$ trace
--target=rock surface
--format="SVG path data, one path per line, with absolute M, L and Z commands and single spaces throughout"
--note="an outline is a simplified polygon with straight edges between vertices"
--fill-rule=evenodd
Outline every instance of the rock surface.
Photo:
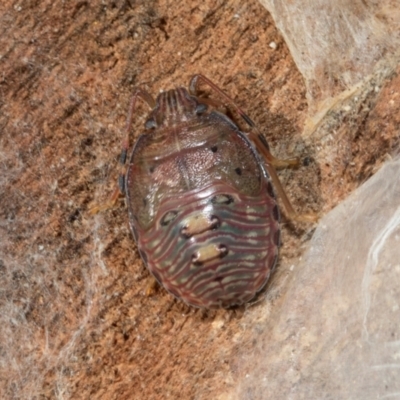
M 4 0 L 0 6 L 0 397 L 6 399 L 91 399 L 182 399 L 281 398 L 282 392 L 301 399 L 301 379 L 285 380 L 286 393 L 277 385 L 287 364 L 276 364 L 268 376 L 257 375 L 249 387 L 245 382 L 264 346 L 274 349 L 273 360 L 285 360 L 290 349 L 281 348 L 271 332 L 278 325 L 285 334 L 285 321 L 292 317 L 290 311 L 291 290 L 300 267 L 300 259 L 312 235 L 314 227 L 283 220 L 283 244 L 278 269 L 255 305 L 235 310 L 209 311 L 190 309 L 159 288 L 150 296 L 145 293 L 152 280 L 140 259 L 128 228 L 127 213 L 122 200 L 115 209 L 92 217 L 88 212 L 90 204 L 105 201 L 114 189 L 118 173 L 118 161 L 130 95 L 138 85 L 152 93 L 186 84 L 194 73 L 203 73 L 229 93 L 267 135 L 273 154 L 279 157 L 301 156 L 305 161 L 299 169 L 280 171 L 280 177 L 296 209 L 324 214 L 335 207 L 399 151 L 400 85 L 398 70 L 379 71 L 353 95 L 330 107 L 329 119 L 322 119 L 302 136 L 307 117 L 306 85 L 270 15 L 257 1 L 216 1 L 173 3 L 161 1 L 66 2 L 28 1 L 19 4 Z M 148 109 L 141 106 L 132 131 L 132 142 L 139 135 Z M 295 307 L 300 321 L 308 320 L 310 308 Z M 306 362 L 312 363 L 319 353 L 305 352 Z M 329 357 L 321 358 L 328 365 Z

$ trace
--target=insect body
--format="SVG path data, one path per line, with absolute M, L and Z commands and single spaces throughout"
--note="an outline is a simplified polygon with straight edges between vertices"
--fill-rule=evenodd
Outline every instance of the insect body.
M 197 83 L 202 81 L 210 85 L 226 101 L 230 102 L 250 125 L 255 125 L 226 95 L 204 76 L 198 74 L 191 80 L 190 92 L 181 87 L 160 94 L 155 102 L 147 92 L 138 89 L 132 100 L 130 116 L 128 120 L 128 132 L 137 97 L 144 99 L 152 108 L 145 125 L 146 130 L 136 142 L 121 181 L 121 191 L 125 192 L 129 213 L 130 225 L 144 263 L 155 277 L 169 292 L 193 306 L 209 308 L 229 307 L 250 301 L 265 284 L 276 264 L 280 242 L 279 211 L 271 180 L 280 194 L 289 213 L 296 217 L 273 169 L 273 165 L 283 165 L 295 164 L 296 160 L 281 161 L 274 158 L 269 152 L 267 143 L 260 134 L 245 134 L 225 115 L 208 106 L 209 101 L 197 96 Z M 129 146 L 127 138 L 124 144 L 125 155 Z

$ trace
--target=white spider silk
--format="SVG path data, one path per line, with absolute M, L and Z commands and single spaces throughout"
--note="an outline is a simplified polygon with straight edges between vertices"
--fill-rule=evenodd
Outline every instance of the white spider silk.
M 386 164 L 370 179 L 341 204 L 326 215 L 320 222 L 311 241 L 309 250 L 293 273 L 280 305 L 274 308 L 265 320 L 259 314 L 255 332 L 257 343 L 252 354 L 242 358 L 243 363 L 249 363 L 245 369 L 252 371 L 240 385 L 238 399 L 268 399 L 267 393 L 280 393 L 281 399 L 400 399 L 400 158 Z M 261 335 L 260 328 L 266 329 Z

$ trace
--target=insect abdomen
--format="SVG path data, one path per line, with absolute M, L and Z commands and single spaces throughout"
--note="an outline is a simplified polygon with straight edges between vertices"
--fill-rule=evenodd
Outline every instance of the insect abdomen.
M 160 205 L 155 228 L 139 237 L 139 248 L 146 256 L 148 268 L 168 291 L 189 304 L 200 307 L 212 308 L 233 306 L 247 302 L 262 288 L 269 276 L 276 262 L 279 244 L 279 217 L 274 199 L 266 193 L 267 181 L 257 197 L 242 196 L 227 185 L 221 184 L 189 192 L 182 196 L 166 200 Z

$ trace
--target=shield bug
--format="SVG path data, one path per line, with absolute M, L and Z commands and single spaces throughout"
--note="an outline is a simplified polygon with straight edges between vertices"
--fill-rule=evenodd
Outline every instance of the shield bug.
M 231 98 L 203 75 L 196 75 L 190 80 L 189 91 L 182 87 L 163 92 L 154 100 L 149 93 L 139 88 L 132 96 L 121 160 L 124 166 L 119 181 L 119 186 L 108 204 L 93 208 L 93 212 L 112 206 L 121 192 L 125 195 L 129 213 L 130 226 L 145 265 L 164 288 L 178 298 L 193 306 L 209 308 L 230 307 L 248 302 L 263 288 L 276 264 L 280 242 L 280 214 L 275 194 L 275 190 L 282 200 L 289 218 L 306 221 L 315 221 L 315 216 L 311 214 L 301 216 L 295 213 L 280 183 L 274 168 L 298 164 L 298 159 L 280 160 L 271 155 L 267 142 L 250 118 L 237 106 Z M 206 84 L 228 105 L 233 106 L 250 127 L 250 133 L 243 133 L 232 120 L 215 108 L 222 103 L 199 96 L 198 87 L 200 83 Z M 140 135 L 126 164 L 132 120 L 138 98 L 145 101 L 152 109 L 145 122 L 144 133 Z

